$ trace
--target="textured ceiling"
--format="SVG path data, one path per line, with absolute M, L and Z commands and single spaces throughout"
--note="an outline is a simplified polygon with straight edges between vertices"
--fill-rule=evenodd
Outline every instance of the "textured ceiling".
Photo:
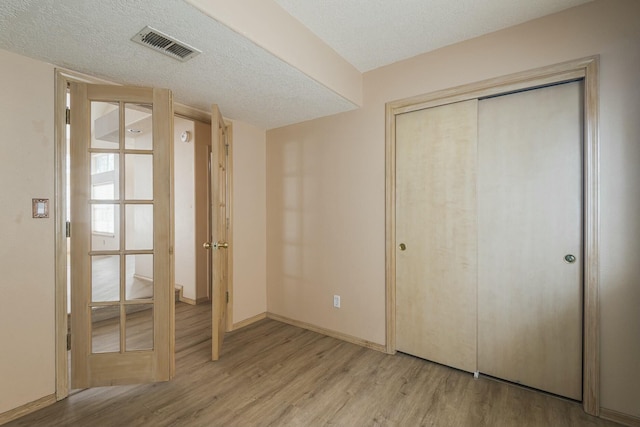
M 226 117 L 244 121 L 267 129 L 350 110 L 357 106 L 246 38 L 181 0 L 1 0 L 0 5 L 0 48 L 118 83 L 171 88 L 175 101 L 207 111 L 212 103 L 218 103 Z M 450 44 L 580 4 L 587 0 L 392 0 L 275 0 L 284 8 L 362 72 Z M 201 50 L 202 54 L 188 62 L 182 63 L 132 42 L 130 38 L 147 24 Z M 262 0 L 277 7 L 273 0 Z
M 592 0 L 398 0 L 274 0 L 362 72 L 368 71 L 385 65 L 464 40 L 492 32 L 585 3 Z
M 245 121 L 263 128 L 272 128 L 355 108 L 354 105 L 251 42 L 181 0 L 64 0 L 1 0 L 0 5 L 0 48 L 49 62 L 67 68 L 120 83 L 170 88 L 173 92 L 175 101 L 208 111 L 212 103 L 218 103 L 226 117 Z M 144 25 L 149 25 L 204 52 L 188 62 L 183 63 L 129 41 Z

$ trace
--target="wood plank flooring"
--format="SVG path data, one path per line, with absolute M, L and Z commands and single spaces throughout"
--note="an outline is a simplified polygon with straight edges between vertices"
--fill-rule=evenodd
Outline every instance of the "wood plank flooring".
M 402 354 L 392 356 L 268 319 L 227 334 L 221 360 L 211 363 L 210 305 L 194 306 L 176 303 L 176 378 L 170 382 L 141 385 L 95 388 L 79 392 L 62 401 L 6 425 L 9 426 L 358 426 L 612 426 L 616 424 L 585 415 L 579 404 L 485 378 L 474 379 L 472 375 Z

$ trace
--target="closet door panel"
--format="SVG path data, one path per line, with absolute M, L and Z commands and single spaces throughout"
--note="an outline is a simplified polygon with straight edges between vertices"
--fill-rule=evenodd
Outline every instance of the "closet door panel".
M 477 228 L 476 187 L 477 99 L 402 114 L 396 117 L 396 240 L 398 244 L 396 262 L 396 349 L 400 351 L 470 372 L 476 370 Z
M 578 400 L 582 398 L 582 152 L 582 83 L 575 82 L 486 99 L 479 102 L 478 205 L 478 370 L 487 374 Z

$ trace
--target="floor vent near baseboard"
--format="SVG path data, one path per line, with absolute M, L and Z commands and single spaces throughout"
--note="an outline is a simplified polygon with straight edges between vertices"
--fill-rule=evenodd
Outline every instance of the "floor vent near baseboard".
M 163 33 L 151 27 L 147 26 L 131 38 L 132 41 L 155 50 L 180 61 L 185 62 L 191 59 L 201 53 L 201 51 L 189 45 Z

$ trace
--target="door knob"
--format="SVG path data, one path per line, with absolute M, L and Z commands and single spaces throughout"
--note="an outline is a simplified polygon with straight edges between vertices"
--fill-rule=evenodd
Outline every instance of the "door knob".
M 206 242 L 203 244 L 203 248 L 208 250 L 212 248 L 212 244 L 210 242 Z
M 566 254 L 564 258 L 565 262 L 570 263 L 574 263 L 576 261 L 576 257 L 575 256 L 571 254 Z
M 229 246 L 227 242 L 215 242 L 213 245 L 213 246 L 215 249 L 219 249 L 224 248 L 225 250 Z
M 400 242 L 399 247 L 401 251 L 405 251 L 406 249 L 406 244 L 402 243 L 401 244 Z

